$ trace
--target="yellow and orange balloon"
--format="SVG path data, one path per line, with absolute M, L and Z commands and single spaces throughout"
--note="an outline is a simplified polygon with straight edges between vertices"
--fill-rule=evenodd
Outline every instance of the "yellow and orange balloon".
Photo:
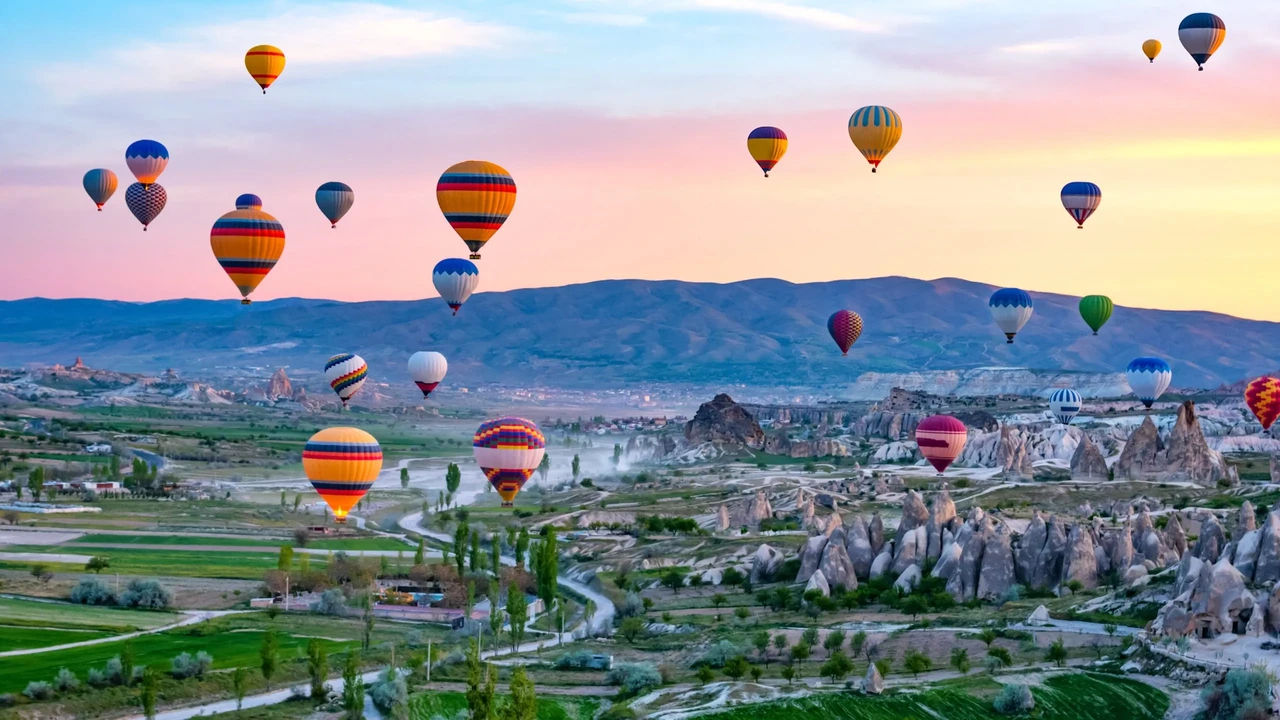
M 262 89 L 264 96 L 267 89 L 282 73 L 286 62 L 284 53 L 278 48 L 270 45 L 258 45 L 250 49 L 245 55 L 245 65 L 247 70 Z
M 236 286 L 242 296 L 242 304 L 250 304 L 249 296 L 277 263 L 285 248 L 285 234 L 282 225 L 271 215 L 262 211 L 262 201 L 257 195 L 243 194 L 236 199 L 236 209 L 221 216 L 214 224 L 210 235 L 212 251 L 221 266 Z
M 345 523 L 347 516 L 373 484 L 382 468 L 382 451 L 376 439 L 364 430 L 348 427 L 332 427 L 321 430 L 310 438 L 304 446 L 302 461 L 305 473 L 317 492 L 333 511 L 336 522 Z
M 514 208 L 516 197 L 516 186 L 512 177 L 504 168 L 492 162 L 471 160 L 458 163 L 448 168 L 439 179 L 437 187 L 438 204 L 447 221 L 471 251 L 470 259 L 480 259 L 479 251 L 503 225 Z
M 770 126 L 763 126 L 754 129 L 749 134 L 747 141 L 748 151 L 767 177 L 769 172 L 785 154 L 788 144 L 788 138 L 781 129 Z
M 903 124 L 899 114 L 886 106 L 866 106 L 857 110 L 851 115 L 848 125 L 848 133 L 851 140 L 872 167 L 872 173 L 876 172 L 878 166 L 896 145 L 901 137 L 903 130 Z
M 1162 49 L 1162 44 L 1159 40 L 1153 39 L 1148 39 L 1142 43 L 1142 50 L 1145 56 L 1153 63 L 1155 58 L 1159 55 Z

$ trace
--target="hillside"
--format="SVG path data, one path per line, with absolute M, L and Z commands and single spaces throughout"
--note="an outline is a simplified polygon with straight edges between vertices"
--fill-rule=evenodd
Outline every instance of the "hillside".
M 864 372 L 896 373 L 1006 366 L 1079 372 L 1118 372 L 1136 355 L 1157 354 L 1172 362 L 1175 387 L 1214 387 L 1274 368 L 1280 353 L 1280 324 L 1240 319 L 1219 314 L 1118 308 L 1100 336 L 1092 337 L 1076 312 L 1077 298 L 1035 292 L 1036 314 L 1014 345 L 1007 345 L 990 320 L 986 304 L 992 286 L 955 279 L 928 281 L 891 277 L 804 284 L 766 278 L 725 284 L 623 280 L 475 295 L 455 318 L 438 298 L 418 301 L 348 303 L 325 300 L 288 299 L 241 306 L 235 301 L 175 300 L 150 303 L 34 299 L 0 302 L 0 365 L 65 362 L 79 354 L 92 366 L 153 373 L 171 366 L 192 373 L 230 366 L 286 366 L 318 369 L 329 355 L 346 349 L 364 355 L 375 372 L 401 372 L 407 355 L 425 347 L 446 353 L 452 374 L 466 375 L 467 381 L 597 387 L 640 381 L 840 387 Z M 826 332 L 827 315 L 839 307 L 852 307 L 864 317 L 866 330 L 847 358 L 841 358 Z

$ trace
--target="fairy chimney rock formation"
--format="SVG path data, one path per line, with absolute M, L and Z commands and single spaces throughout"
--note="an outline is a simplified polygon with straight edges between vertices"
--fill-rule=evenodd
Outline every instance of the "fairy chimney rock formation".
M 1104 456 L 1096 444 L 1092 441 L 1087 433 L 1081 433 L 1082 438 L 1073 455 L 1070 462 L 1070 469 L 1072 476 L 1078 477 L 1101 478 L 1108 478 L 1108 469 Z
M 715 396 L 712 400 L 701 405 L 693 418 L 685 426 L 686 440 L 691 444 L 713 442 L 742 445 L 755 449 L 763 448 L 766 436 L 756 419 L 728 395 L 723 393 Z

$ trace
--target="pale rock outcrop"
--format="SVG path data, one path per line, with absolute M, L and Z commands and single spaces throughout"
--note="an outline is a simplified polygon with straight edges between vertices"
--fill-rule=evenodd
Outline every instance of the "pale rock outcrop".
M 944 485 L 943 489 L 934 497 L 926 524 L 927 532 L 927 542 L 926 557 L 933 559 L 938 558 L 943 544 L 942 534 L 956 518 L 956 512 L 955 505 Z
M 1193 401 L 1186 401 L 1179 407 L 1177 418 L 1167 440 L 1166 461 L 1169 470 L 1184 476 L 1191 480 L 1201 482 L 1213 482 L 1228 476 L 1222 456 L 1209 448 L 1200 425 Z
M 1022 535 L 1015 559 L 1016 578 L 1018 582 L 1025 585 L 1029 584 L 1039 557 L 1047 538 L 1047 532 L 1045 522 L 1039 510 L 1035 509 L 1027 528 Z
M 1247 581 L 1252 580 L 1255 574 L 1262 535 L 1262 530 L 1254 529 L 1239 535 L 1231 560 L 1233 564 Z
M 765 441 L 765 435 L 756 419 L 745 409 L 726 394 L 718 394 L 712 400 L 701 405 L 693 418 L 685 425 L 685 437 L 690 445 L 707 442 L 711 442 L 744 445 L 756 449 L 763 448 Z
M 1026 445 L 1026 440 L 1021 432 L 1006 424 L 1002 424 L 1000 430 L 1000 436 L 996 454 L 996 466 L 1001 469 L 1001 476 L 1014 479 L 1032 477 L 1034 473 Z
M 1249 637 L 1259 638 L 1264 634 L 1265 622 L 1264 613 L 1262 608 L 1258 607 L 1255 599 L 1255 604 L 1246 623 L 1244 634 Z
M 1235 530 L 1232 536 L 1234 540 L 1238 540 L 1246 533 L 1257 529 L 1256 513 L 1253 505 L 1249 500 L 1245 500 L 1241 506 L 1237 514 Z
M 1280 632 L 1280 584 L 1275 584 L 1267 598 L 1265 625 L 1268 631 L 1275 632 Z
M 862 690 L 865 694 L 878 695 L 882 693 L 884 689 L 884 681 L 879 671 L 873 662 L 871 663 L 862 682 Z
M 1270 456 L 1269 467 L 1269 472 L 1271 483 L 1280 483 L 1280 456 L 1274 454 Z
M 949 579 L 957 566 L 962 554 L 962 545 L 955 541 L 944 544 L 938 559 L 931 572 L 932 576 L 945 579 Z
M 906 534 L 926 524 L 928 517 L 928 511 L 922 498 L 917 491 L 909 490 L 903 502 L 901 519 L 895 533 L 895 540 L 900 547 Z
M 1187 539 L 1185 531 L 1181 523 L 1178 512 L 1173 512 L 1170 517 L 1165 529 L 1165 535 L 1166 543 L 1171 551 L 1175 552 L 1179 558 L 1187 551 Z
M 751 557 L 751 579 L 754 585 L 767 580 L 784 560 L 783 554 L 776 549 L 763 543 Z
M 819 527 L 815 514 L 815 504 L 814 499 L 810 496 L 801 504 L 797 507 L 801 510 L 802 519 L 801 520 L 801 526 L 807 529 L 811 529 Z
M 1015 583 L 1015 573 L 1010 534 L 1006 526 L 1001 524 L 989 536 L 984 548 L 977 590 L 977 597 L 986 600 L 996 600 L 1004 597 Z
M 990 528 L 985 525 L 973 531 L 964 545 L 960 557 L 947 581 L 946 590 L 958 603 L 974 599 L 977 593 L 983 557 Z
M 872 547 L 873 553 L 879 555 L 885 543 L 885 535 L 883 522 L 878 512 L 874 512 L 871 520 L 868 524 L 868 534 Z
M 1202 567 L 1200 578 L 1193 592 L 1191 608 L 1194 616 L 1207 616 L 1212 619 L 1210 628 L 1214 634 L 1231 632 L 1233 628 L 1232 620 L 1243 610 L 1252 608 L 1254 603 L 1253 595 L 1247 590 L 1245 579 L 1225 556 L 1211 566 L 1207 564 Z
M 1193 552 L 1199 558 L 1211 564 L 1217 561 L 1227 543 L 1225 533 L 1217 519 L 1212 513 L 1204 512 L 1201 518 L 1200 534 Z
M 720 568 L 710 568 L 701 574 L 700 579 L 704 585 L 718 586 L 722 584 L 723 578 L 723 570 Z
M 869 577 L 871 565 L 875 558 L 875 554 L 870 539 L 866 522 L 860 517 L 855 517 L 850 524 L 846 537 L 846 550 L 853 564 L 856 576 L 864 579 Z
M 1142 478 L 1163 470 L 1163 464 L 1160 460 L 1160 455 L 1164 448 L 1157 429 L 1149 414 L 1130 437 L 1114 467 L 1116 478 Z
M 1142 565 L 1134 565 L 1125 570 L 1123 577 L 1123 581 L 1127 587 L 1133 587 L 1146 582 L 1149 575 L 1147 568 Z
M 1280 510 L 1272 510 L 1259 530 L 1258 555 L 1252 579 L 1257 584 L 1280 581 Z
M 1115 543 L 1110 559 L 1110 566 L 1122 574 L 1133 564 L 1135 553 L 1132 538 L 1132 532 L 1131 521 L 1127 520 L 1120 532 L 1116 534 Z
M 1092 534 L 1087 527 L 1081 524 L 1077 524 L 1072 527 L 1068 541 L 1068 549 L 1063 561 L 1062 585 L 1074 581 L 1079 581 L 1087 589 L 1097 588 L 1098 574 Z
M 767 495 L 764 490 L 758 490 L 747 504 L 743 514 L 742 523 L 752 527 L 758 527 L 762 521 L 773 517 L 773 510 Z
M 843 544 L 844 538 L 843 528 L 844 524 L 841 514 L 837 511 L 830 515 L 826 521 L 823 533 L 830 539 L 837 531 L 841 531 L 841 541 Z
M 912 564 L 921 564 L 925 561 L 928 544 L 927 527 L 919 526 L 900 537 L 896 545 L 896 553 L 891 571 L 895 574 L 900 573 Z
M 1043 626 L 1051 623 L 1051 617 L 1049 612 L 1044 605 L 1039 605 L 1028 617 L 1025 624 L 1032 626 Z
M 855 590 L 858 584 L 854 567 L 842 541 L 837 541 L 833 538 L 826 546 L 823 552 L 819 570 L 824 576 L 831 587 L 841 586 L 846 590 Z
M 1046 541 L 1038 557 L 1033 571 L 1029 579 L 1030 587 L 1051 589 L 1057 585 L 1063 573 L 1064 558 L 1066 554 L 1068 539 L 1062 525 L 1054 516 L 1046 524 Z
M 818 570 L 810 577 L 803 592 L 807 593 L 811 590 L 817 590 L 825 597 L 830 597 L 830 587 L 822 571 Z
M 728 531 L 732 524 L 731 521 L 729 511 L 726 505 L 722 504 L 718 508 L 716 520 L 716 531 L 722 533 Z
M 802 547 L 800 553 L 800 567 L 795 582 L 807 582 L 820 567 L 824 551 L 829 541 L 828 537 L 824 535 L 816 535 L 809 538 Z
M 894 588 L 902 591 L 908 593 L 912 592 L 922 579 L 922 572 L 920 566 L 913 564 L 905 569 L 898 577 L 894 584 Z
M 869 577 L 873 579 L 880 577 L 888 572 L 893 562 L 891 554 L 889 550 L 891 546 L 886 546 L 886 550 L 878 555 L 873 562 L 870 570 Z
M 1070 470 L 1073 477 L 1083 477 L 1100 479 L 1108 477 L 1108 470 L 1105 459 L 1100 449 L 1093 442 L 1087 433 L 1081 433 L 1082 440 L 1077 447 L 1070 461 Z M 1085 518 L 1092 513 L 1084 513 Z

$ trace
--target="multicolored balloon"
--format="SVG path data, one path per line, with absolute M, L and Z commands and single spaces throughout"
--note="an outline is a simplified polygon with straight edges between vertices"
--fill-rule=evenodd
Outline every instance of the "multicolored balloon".
M 1112 314 L 1114 306 L 1112 301 L 1109 297 L 1102 295 L 1090 295 L 1082 298 L 1079 303 L 1079 311 L 1082 318 L 1093 331 L 1093 335 L 1097 335 L 1100 328 L 1108 321 Z
M 529 420 L 515 417 L 506 417 L 485 422 L 478 427 L 473 439 L 473 451 L 477 463 L 490 483 L 500 496 L 504 507 L 512 506 L 515 498 L 524 484 L 540 464 L 545 453 L 546 440 L 543 434 L 536 424 Z
M 277 79 L 284 69 L 286 61 L 283 53 L 279 48 L 269 45 L 258 45 L 250 49 L 245 56 L 245 66 L 247 70 L 262 89 L 264 96 L 268 87 Z
M 408 362 L 408 371 L 413 380 L 426 399 L 445 377 L 448 367 L 447 360 L 441 353 L 432 351 L 420 351 L 413 353 Z
M 1149 62 L 1153 63 L 1155 58 L 1158 56 L 1162 48 L 1162 44 L 1159 40 L 1153 39 L 1148 39 L 1142 43 L 1142 50 L 1144 54 L 1149 60 Z
M 322 430 L 312 436 L 304 446 L 302 458 L 304 471 L 316 491 L 332 510 L 336 523 L 345 523 L 348 513 L 371 488 L 382 468 L 382 451 L 376 439 L 364 430 L 347 427 L 330 427 Z
M 1246 388 L 1244 395 L 1246 404 L 1261 424 L 1264 431 L 1269 430 L 1280 414 L 1280 380 L 1274 377 L 1264 376 L 1251 381 Z
M 781 129 L 769 126 L 762 126 L 751 131 L 747 140 L 748 151 L 767 177 L 769 172 L 785 154 L 788 144 L 787 136 Z
M 437 263 L 433 270 L 433 283 L 437 291 L 456 315 L 458 310 L 478 286 L 479 279 L 477 266 L 468 260 L 457 258 L 448 258 Z
M 1169 387 L 1172 377 L 1171 369 L 1167 362 L 1160 358 L 1154 357 L 1139 357 L 1130 362 L 1126 371 L 1126 377 L 1130 388 L 1148 410 L 1153 404 Z
M 111 170 L 103 168 L 89 170 L 84 176 L 82 182 L 85 191 L 95 203 L 99 212 L 103 206 L 115 192 L 118 186 L 117 176 Z
M 167 166 L 170 154 L 165 146 L 157 141 L 144 139 L 135 142 L 128 146 L 125 157 L 127 165 L 139 183 L 146 189 L 156 182 Z
M 1082 229 L 1084 223 L 1096 210 L 1100 204 L 1101 198 L 1100 188 L 1095 183 L 1077 181 L 1068 183 L 1061 189 L 1061 202 L 1069 214 L 1078 224 L 1078 229 Z
M 1179 26 L 1179 39 L 1184 48 L 1197 64 L 1199 70 L 1203 72 L 1203 64 L 1221 47 L 1226 35 L 1225 24 L 1220 17 L 1210 13 L 1194 13 L 1183 19 Z
M 862 318 L 855 312 L 850 310 L 839 310 L 830 316 L 827 325 L 829 333 L 842 352 L 842 356 L 847 356 L 848 351 L 860 336 L 863 328 Z
M 285 247 L 285 233 L 283 227 L 275 217 L 261 210 L 262 202 L 258 195 L 244 194 L 236 198 L 236 209 L 221 216 L 213 225 L 210 235 L 211 247 L 216 259 L 242 295 L 242 305 L 250 304 L 249 296 L 278 262 Z
M 866 106 L 857 110 L 851 115 L 848 125 L 848 135 L 855 146 L 872 166 L 872 173 L 876 172 L 879 164 L 896 145 L 902 135 L 903 125 L 900 116 L 890 108 L 882 106 Z
M 125 202 L 130 211 L 143 226 L 145 232 L 150 224 L 164 208 L 167 202 L 167 193 L 163 187 L 154 183 L 148 187 L 140 183 L 133 183 L 126 189 Z
M 323 184 L 318 188 L 315 194 L 316 203 L 320 210 L 331 223 L 331 228 L 336 228 L 336 222 L 342 218 L 354 204 L 354 193 L 351 187 L 341 182 L 331 181 Z
M 1029 294 L 1018 288 L 1004 288 L 993 293 L 989 301 L 989 308 L 992 316 L 997 325 L 1007 338 L 1007 343 L 1012 344 L 1015 336 L 1025 325 L 1033 314 L 1033 301 Z
M 479 251 L 503 225 L 514 208 L 516 197 L 516 186 L 510 174 L 499 165 L 485 161 L 465 161 L 449 167 L 437 182 L 437 198 L 439 206 L 447 221 L 471 251 L 470 260 L 480 259 Z
M 1058 422 L 1065 425 L 1069 425 L 1075 416 L 1079 413 L 1082 403 L 1082 398 L 1078 392 L 1068 388 L 1058 388 L 1049 397 L 1050 411 Z
M 922 455 L 937 471 L 940 477 L 949 465 L 960 455 L 967 441 L 967 428 L 959 419 L 948 415 L 933 415 L 920 422 L 915 431 L 916 443 Z
M 344 408 L 347 407 L 348 401 L 361 389 L 367 377 L 367 364 L 360 356 L 349 353 L 344 353 L 333 356 L 326 362 L 324 370 L 326 380 L 340 399 Z

